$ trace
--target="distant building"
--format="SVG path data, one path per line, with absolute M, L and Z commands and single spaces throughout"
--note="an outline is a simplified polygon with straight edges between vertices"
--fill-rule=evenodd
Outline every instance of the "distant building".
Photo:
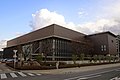
M 4 58 L 3 57 L 3 51 L 0 51 L 0 59 Z
M 75 30 L 68 29 L 59 25 L 53 24 L 51 25 L 50 25 L 41 29 L 34 31 L 24 35 L 11 40 L 7 42 L 7 46 L 4 50 L 4 58 L 12 58 L 14 54 L 13 50 L 15 49 L 18 50 L 17 54 L 18 58 L 18 60 L 21 56 L 28 59 L 29 58 L 33 58 L 39 54 L 39 53 L 43 55 L 44 59 L 46 56 L 47 60 L 71 60 L 72 56 L 72 54 L 79 54 L 83 53 L 86 55 L 94 55 L 96 54 L 101 55 L 105 55 L 109 54 L 113 55 L 117 55 L 116 44 L 116 37 L 113 33 L 109 32 L 95 33 L 97 34 L 87 35 L 79 32 L 73 31 Z

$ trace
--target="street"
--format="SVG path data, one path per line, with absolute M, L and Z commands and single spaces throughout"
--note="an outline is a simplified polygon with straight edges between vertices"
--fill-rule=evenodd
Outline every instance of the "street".
M 120 68 L 119 66 L 107 68 L 95 70 L 82 72 L 72 72 L 61 74 L 45 74 L 31 73 L 19 71 L 11 70 L 10 69 L 6 67 L 4 63 L 1 63 L 0 66 L 0 79 L 3 80 L 120 80 L 119 77 L 120 79 Z

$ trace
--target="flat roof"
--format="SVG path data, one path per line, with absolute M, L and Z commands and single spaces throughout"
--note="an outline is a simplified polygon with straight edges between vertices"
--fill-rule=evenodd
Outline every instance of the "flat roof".
M 87 35 L 88 37 L 91 36 L 99 35 L 104 34 L 109 34 L 115 37 L 118 37 L 116 35 L 109 31 L 105 31 L 107 32 L 102 32 L 93 34 Z

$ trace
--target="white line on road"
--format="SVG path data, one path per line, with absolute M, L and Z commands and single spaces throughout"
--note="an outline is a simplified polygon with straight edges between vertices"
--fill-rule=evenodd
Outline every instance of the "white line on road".
M 85 77 L 77 79 L 77 80 L 81 80 L 93 78 L 100 77 L 102 75 L 94 75 L 96 76 Z
M 31 76 L 35 76 L 35 75 L 31 73 L 26 73 Z
M 79 78 L 92 76 L 97 75 L 98 75 L 109 72 L 115 71 L 120 69 L 119 67 L 118 69 L 116 69 L 105 71 L 97 73 L 86 75 L 74 77 L 66 79 L 63 80 L 71 80 Z
M 120 69 L 118 69 L 114 71 L 118 71 L 119 73 Z
M 1 74 L 1 79 L 3 79 L 7 78 L 6 74 Z
M 10 73 L 10 74 L 13 78 L 18 77 L 15 73 Z
M 115 78 L 109 79 L 112 80 L 118 80 L 118 77 L 113 77 Z
M 76 79 L 79 80 L 84 80 L 88 78 L 78 78 L 80 79 Z
M 39 76 L 42 74 L 35 74 Z
M 17 73 L 24 77 L 26 76 L 28 75 L 26 75 L 21 72 L 19 72 Z

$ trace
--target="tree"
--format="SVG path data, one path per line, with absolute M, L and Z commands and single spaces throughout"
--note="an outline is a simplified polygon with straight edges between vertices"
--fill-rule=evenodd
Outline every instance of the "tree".
M 86 57 L 88 61 L 89 59 L 90 64 L 92 62 L 92 58 L 91 55 L 87 55 L 87 57 Z
M 99 63 L 101 63 L 102 58 L 103 60 L 103 55 L 98 55 Z
M 109 62 L 111 62 L 111 55 L 107 55 L 106 58 L 108 61 Z
M 27 58 L 31 60 L 32 57 L 31 53 L 32 55 L 32 44 L 27 44 L 29 45 L 25 45 L 22 47 L 23 49 L 24 60 L 27 61 Z
M 85 53 L 86 47 L 86 45 L 85 47 L 86 43 L 77 41 L 73 41 L 71 42 L 72 52 L 73 54 L 79 56 L 81 56 L 80 52 L 81 53 Z
M 51 41 L 49 40 L 51 39 L 46 39 L 42 41 L 41 44 L 41 52 L 42 54 L 43 52 L 45 63 L 47 59 L 47 55 L 51 53 L 53 51 L 52 46 L 53 46 Z
M 79 58 L 80 60 L 81 61 L 83 62 L 85 56 L 83 52 L 82 55 L 81 53 Z
M 72 51 L 73 55 L 79 55 L 80 51 L 80 43 L 78 42 L 72 41 L 71 43 Z
M 36 57 L 36 60 L 39 62 L 43 61 L 43 55 L 39 53 Z
M 23 55 L 23 53 L 22 46 L 20 45 L 17 46 L 18 50 L 18 59 L 20 59 L 20 66 L 22 66 L 22 62 L 24 61 L 22 61 L 24 53 Z
M 73 54 L 72 57 L 72 61 L 73 59 L 74 64 L 76 64 L 77 57 L 78 56 Z
M 86 40 L 85 43 L 84 47 L 85 49 L 85 53 L 89 55 L 94 54 L 94 47 L 93 43 L 89 40 Z
M 95 55 L 93 57 L 94 62 L 97 62 L 98 57 L 99 56 Z

